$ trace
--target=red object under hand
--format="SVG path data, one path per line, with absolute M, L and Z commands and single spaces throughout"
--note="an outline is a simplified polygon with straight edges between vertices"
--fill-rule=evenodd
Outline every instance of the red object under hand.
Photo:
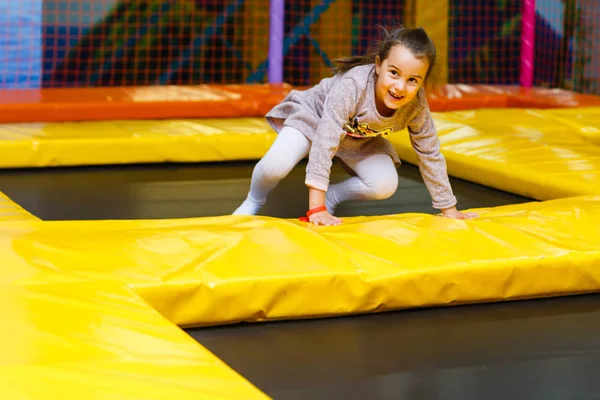
M 326 206 L 323 205 L 312 209 L 310 210 L 306 213 L 306 217 L 300 217 L 299 220 L 303 222 L 309 222 L 309 217 L 314 214 L 320 212 L 325 211 L 327 210 Z

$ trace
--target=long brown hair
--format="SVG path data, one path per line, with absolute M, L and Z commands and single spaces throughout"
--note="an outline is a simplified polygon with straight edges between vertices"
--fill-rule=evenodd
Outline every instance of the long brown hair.
M 337 66 L 333 69 L 335 73 L 343 73 L 357 66 L 371 64 L 375 63 L 378 55 L 381 63 L 387 58 L 391 49 L 397 45 L 402 45 L 411 51 L 416 58 L 423 58 L 427 59 L 429 65 L 425 80 L 427 81 L 436 62 L 436 50 L 433 42 L 423 28 L 408 28 L 400 27 L 395 29 L 390 32 L 386 28 L 382 27 L 383 38 L 377 42 L 375 48 L 363 55 L 352 56 L 333 60 Z

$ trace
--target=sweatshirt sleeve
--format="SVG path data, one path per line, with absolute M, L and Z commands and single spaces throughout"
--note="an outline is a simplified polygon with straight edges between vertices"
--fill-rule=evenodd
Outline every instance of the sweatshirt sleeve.
M 341 140 L 345 137 L 346 133 L 343 127 L 355 113 L 360 93 L 360 89 L 356 81 L 350 78 L 342 78 L 337 84 L 332 87 L 324 102 L 321 118 L 313 139 L 308 159 L 305 184 L 310 187 L 321 190 L 326 191 L 329 184 L 332 161 L 339 147 Z
M 438 137 L 436 128 L 426 101 L 423 101 L 424 104 L 420 107 L 420 111 L 416 115 L 408 124 L 408 129 L 411 143 L 417 155 L 420 171 L 426 186 L 432 198 L 432 204 L 435 209 L 445 209 L 456 205 L 457 201 L 452 190 L 447 172 L 446 162 L 440 150 L 440 142 Z

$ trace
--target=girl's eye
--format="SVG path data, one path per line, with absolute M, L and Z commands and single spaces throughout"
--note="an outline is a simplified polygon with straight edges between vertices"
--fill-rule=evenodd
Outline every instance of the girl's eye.
M 397 71 L 393 70 L 391 71 L 390 71 L 392 75 L 397 75 Z

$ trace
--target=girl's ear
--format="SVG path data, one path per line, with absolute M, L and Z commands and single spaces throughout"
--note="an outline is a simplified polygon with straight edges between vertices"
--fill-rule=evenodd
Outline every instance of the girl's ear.
M 378 54 L 375 58 L 376 73 L 378 76 L 380 72 L 381 62 L 379 55 Z

